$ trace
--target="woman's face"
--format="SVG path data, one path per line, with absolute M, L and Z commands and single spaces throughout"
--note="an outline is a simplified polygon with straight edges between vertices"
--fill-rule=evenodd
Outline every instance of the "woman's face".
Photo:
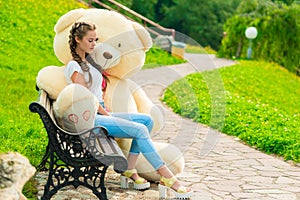
M 83 40 L 81 40 L 78 38 L 76 38 L 77 44 L 78 42 L 77 49 L 77 50 L 82 51 L 88 53 L 92 52 L 96 44 L 97 40 L 98 40 L 97 35 L 95 30 L 91 31 L 88 31 L 86 35 L 81 39 Z

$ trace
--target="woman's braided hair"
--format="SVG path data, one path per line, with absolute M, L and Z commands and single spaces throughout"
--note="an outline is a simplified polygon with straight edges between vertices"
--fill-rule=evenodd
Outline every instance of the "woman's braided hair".
M 96 29 L 96 27 L 94 24 L 83 22 L 75 22 L 70 31 L 69 39 L 69 43 L 71 54 L 73 58 L 80 66 L 83 71 L 89 73 L 89 80 L 87 84 L 89 87 L 92 83 L 92 79 L 90 71 L 90 68 L 86 61 L 83 61 L 76 51 L 77 43 L 75 39 L 77 37 L 81 40 L 86 35 L 88 31 L 92 31 Z M 98 64 L 90 57 L 88 53 L 87 52 L 85 56 L 87 61 L 93 66 L 100 71 L 105 80 L 108 81 L 108 80 L 107 76 L 103 73 L 104 71 L 102 67 Z

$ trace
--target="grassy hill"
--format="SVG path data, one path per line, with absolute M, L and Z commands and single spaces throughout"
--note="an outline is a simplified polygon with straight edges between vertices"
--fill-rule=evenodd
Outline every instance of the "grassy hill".
M 37 97 L 37 93 L 35 89 L 35 79 L 38 72 L 41 68 L 50 65 L 55 65 L 59 66 L 63 65 L 59 62 L 54 54 L 52 46 L 54 35 L 53 27 L 60 16 L 70 10 L 85 6 L 75 1 L 63 1 L 59 0 L 41 1 L 37 4 L 34 0 L 19 1 L 15 0 L 10 1 L 0 0 L 0 29 L 1 33 L 0 40 L 0 80 L 2 80 L 0 87 L 0 98 L 1 102 L 0 109 L 0 141 L 2 145 L 0 145 L 0 152 L 13 151 L 17 151 L 29 158 L 32 164 L 37 165 L 43 153 L 46 143 L 46 135 L 44 131 L 38 115 L 31 113 L 28 108 L 29 104 Z

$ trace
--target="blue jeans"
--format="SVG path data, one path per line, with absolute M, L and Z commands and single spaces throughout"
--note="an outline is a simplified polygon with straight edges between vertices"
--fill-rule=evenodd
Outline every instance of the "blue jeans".
M 137 155 L 141 152 L 144 156 L 154 168 L 156 170 L 165 164 L 155 149 L 149 133 L 150 133 L 153 127 L 153 120 L 149 115 L 140 113 L 111 113 L 110 112 L 111 116 L 106 116 L 97 114 L 95 122 L 95 126 L 103 126 L 108 130 L 108 134 L 113 137 L 118 138 L 132 138 L 132 141 L 129 153 L 132 154 Z

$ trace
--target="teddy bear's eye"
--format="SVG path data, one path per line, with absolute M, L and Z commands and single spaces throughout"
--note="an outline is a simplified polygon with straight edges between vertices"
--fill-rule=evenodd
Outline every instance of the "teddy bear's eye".
M 118 43 L 118 47 L 121 47 L 121 43 Z

